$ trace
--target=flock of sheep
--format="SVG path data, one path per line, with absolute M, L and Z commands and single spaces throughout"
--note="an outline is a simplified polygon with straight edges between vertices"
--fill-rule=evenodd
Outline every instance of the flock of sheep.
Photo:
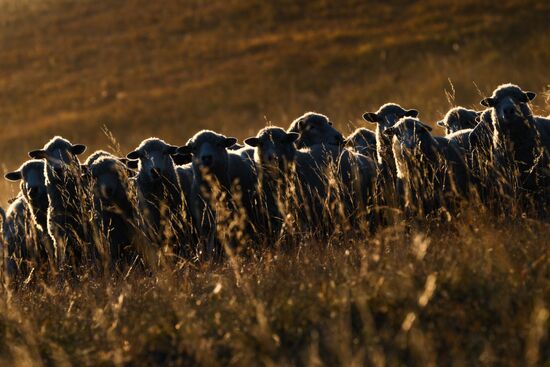
M 132 266 L 153 266 L 160 261 L 159 250 L 190 261 L 223 256 L 228 251 L 237 251 L 247 243 L 254 246 L 275 244 L 289 234 L 306 234 L 326 238 L 338 228 L 342 231 L 371 230 L 390 223 L 397 218 L 438 218 L 443 213 L 453 215 L 473 200 L 496 212 L 530 213 L 544 219 L 548 206 L 550 131 L 550 119 L 534 116 L 528 104 L 536 95 L 511 84 L 498 86 L 492 96 L 481 101 L 486 110 L 474 111 L 460 107 L 452 108 L 438 124 L 446 129 L 447 136 L 432 136 L 431 127 L 419 120 L 418 111 L 390 103 L 363 115 L 363 119 L 375 125 L 375 132 L 361 127 L 345 139 L 325 115 L 309 112 L 293 121 L 288 129 L 271 126 L 261 129 L 256 136 L 244 140 L 245 146 L 238 144 L 237 139 L 209 131 L 199 131 L 181 148 L 157 138 L 146 139 L 123 159 L 103 151 L 94 152 L 82 164 L 78 158 L 87 148 L 56 136 L 41 149 L 29 152 L 30 158 L 18 170 L 5 174 L 9 181 L 21 181 L 21 191 L 6 211 L 2 210 L 4 267 L 10 276 L 28 276 L 31 271 L 75 271 L 89 264 L 105 264 L 116 269 Z

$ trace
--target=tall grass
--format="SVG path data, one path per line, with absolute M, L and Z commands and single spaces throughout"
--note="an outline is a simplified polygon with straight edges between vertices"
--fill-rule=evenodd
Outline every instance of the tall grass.
M 443 226 L 435 225 L 416 230 L 403 225 L 386 228 L 371 236 L 360 236 L 344 241 L 339 238 L 318 241 L 295 238 L 291 248 L 258 250 L 255 257 L 230 256 L 229 261 L 192 263 L 168 262 L 147 276 L 139 272 L 99 276 L 83 273 L 77 282 L 67 279 L 55 282 L 37 281 L 24 284 L 16 291 L 3 287 L 0 319 L 3 341 L 0 346 L 3 364 L 31 365 L 67 363 L 93 365 L 99 364 L 293 365 L 542 365 L 548 364 L 550 281 L 548 225 L 525 219 L 500 221 L 473 210 Z
M 147 219 L 140 219 L 141 242 L 136 242 L 134 261 L 113 268 L 102 231 L 89 242 L 84 239 L 79 246 L 92 246 L 102 256 L 55 272 L 32 271 L 14 283 L 3 282 L 0 295 L 1 363 L 8 365 L 267 365 L 435 365 L 546 365 L 549 360 L 550 249 L 548 224 L 526 216 L 496 215 L 474 198 L 445 219 L 409 219 L 397 210 L 390 225 L 371 228 L 368 213 L 354 224 L 342 204 L 343 191 L 334 165 L 325 175 L 330 194 L 315 199 L 322 203 L 322 215 L 295 198 L 303 195 L 290 179 L 279 197 L 285 235 L 270 246 L 258 244 L 246 237 L 246 217 L 240 209 L 238 190 L 229 198 L 212 183 L 210 207 L 214 233 L 204 239 L 221 247 L 222 256 L 207 256 L 208 243 L 196 242 L 196 256 L 180 257 L 163 234 L 172 231 L 170 217 L 164 220 L 166 227 L 153 234 L 147 232 Z M 135 193 L 130 196 L 137 208 Z M 98 222 L 90 221 L 91 231 Z
M 437 366 L 506 365 L 547 366 L 550 361 L 550 226 L 517 210 L 509 193 L 490 183 L 485 189 L 512 210 L 501 212 L 474 199 L 461 205 L 457 215 L 417 220 L 407 219 L 393 201 L 368 203 L 353 223 L 340 198 L 354 193 L 344 192 L 333 170 L 326 177 L 331 194 L 317 198 L 324 208 L 319 219 L 295 198 L 306 195 L 292 180 L 280 183 L 277 200 L 284 235 L 262 240 L 248 238 L 243 212 L 228 209 L 239 206 L 240 195 L 212 194 L 211 210 L 221 257 L 204 256 L 209 243 L 193 234 L 186 241 L 194 246 L 192 255 L 179 253 L 156 232 L 148 232 L 143 212 L 136 213 L 133 261 L 116 268 L 110 261 L 107 235 L 90 210 L 83 213 L 94 235 L 81 244 L 97 249 L 99 259 L 68 273 L 57 265 L 35 270 L 10 283 L 5 276 L 0 287 L 0 365 L 160 365 Z M 3 170 L 19 165 L 28 150 L 42 145 L 45 138 L 59 132 L 96 148 L 109 143 L 119 156 L 147 135 L 170 136 L 175 144 L 184 142 L 195 130 L 206 127 L 244 137 L 254 135 L 266 118 L 282 125 L 309 109 L 328 113 L 342 130 L 358 125 L 362 113 L 390 100 L 421 110 L 423 121 L 436 120 L 452 105 L 474 106 L 500 82 L 511 81 L 539 93 L 534 112 L 549 114 L 547 3 L 510 0 L 496 6 L 487 2 L 418 2 L 390 7 L 378 2 L 314 2 L 277 6 L 268 2 L 86 1 L 51 0 L 47 2 L 0 0 L 0 40 L 5 47 L 0 63 L 0 151 Z M 17 188 L 1 183 L 2 203 L 15 194 Z M 179 229 L 170 227 L 170 217 L 165 217 L 164 239 Z M 105 123 L 114 131 L 106 140 L 101 128 Z M 385 226 L 370 226 L 371 218 L 381 217 Z M 480 161 L 480 174 L 487 176 L 488 161 Z M 136 207 L 137 194 L 131 190 L 130 197 Z

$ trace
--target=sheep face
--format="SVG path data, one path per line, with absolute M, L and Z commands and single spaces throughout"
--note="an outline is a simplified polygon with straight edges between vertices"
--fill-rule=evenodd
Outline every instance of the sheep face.
M 377 128 L 382 132 L 387 129 L 395 125 L 401 118 L 408 117 L 418 117 L 418 111 L 413 109 L 407 110 L 401 107 L 400 105 L 392 103 L 388 103 L 380 107 L 377 112 L 367 112 L 363 114 L 363 119 L 369 122 L 377 124 Z
M 45 159 L 50 167 L 57 173 L 61 173 L 66 169 L 70 167 L 77 167 L 79 163 L 77 156 L 81 154 L 86 150 L 86 146 L 79 144 L 72 144 L 67 140 L 61 137 L 55 137 L 45 145 L 43 149 L 28 152 L 30 157 L 36 159 Z
M 191 138 L 185 146 L 178 148 L 178 153 L 185 155 L 191 154 L 192 158 L 192 164 L 195 170 L 213 174 L 220 174 L 227 171 L 228 165 L 228 154 L 227 149 L 237 143 L 237 138 L 228 137 L 211 131 L 201 131 Z
M 293 132 L 287 133 L 284 129 L 276 127 L 269 127 L 261 130 L 256 137 L 249 138 L 245 140 L 246 144 L 255 148 L 255 161 L 259 163 L 264 170 L 271 171 L 284 171 L 289 162 L 294 161 L 296 150 L 294 142 L 299 139 L 300 134 Z
M 174 163 L 172 157 L 175 153 L 176 155 L 177 147 L 166 143 L 163 140 L 155 138 L 151 138 L 142 142 L 138 148 L 127 155 L 127 159 L 134 161 L 139 160 L 138 171 L 141 179 L 154 183 L 159 182 L 164 178 L 168 178 L 174 176 Z
M 17 181 L 21 180 L 21 191 L 26 200 L 31 204 L 31 206 L 36 208 L 40 207 L 40 203 L 48 203 L 46 182 L 44 174 L 44 162 L 41 160 L 30 160 L 25 163 L 17 170 L 6 174 L 5 177 L 11 181 Z
M 327 116 L 317 113 L 309 112 L 292 122 L 288 131 L 300 134 L 300 138 L 296 142 L 297 148 L 309 147 L 320 144 L 333 145 L 340 146 L 344 144 L 345 140 L 342 134 L 334 128 L 333 124 L 329 120 Z
M 434 143 L 435 143 L 430 132 L 433 129 L 429 126 L 424 124 L 415 118 L 403 118 L 396 123 L 393 127 L 387 128 L 384 132 L 385 135 L 394 139 L 394 147 L 397 147 L 401 155 L 412 157 L 419 157 L 423 155 L 429 155 Z
M 492 96 L 482 100 L 480 104 L 493 109 L 493 119 L 497 126 L 500 130 L 512 132 L 520 130 L 528 125 L 528 120 L 533 115 L 527 103 L 534 99 L 536 94 L 532 92 L 526 92 L 517 86 L 512 84 L 508 84 L 497 87 Z
M 479 118 L 481 114 L 481 112 L 476 111 L 460 107 L 456 107 L 448 111 L 443 120 L 437 122 L 437 125 L 442 127 L 446 129 L 446 134 L 450 134 L 460 130 L 472 128 L 476 126 Z
M 122 162 L 112 158 L 101 158 L 90 168 L 90 173 L 94 180 L 93 190 L 95 195 L 103 200 L 108 202 L 115 201 L 115 198 L 126 195 L 127 186 L 123 183 L 127 182 L 126 167 Z

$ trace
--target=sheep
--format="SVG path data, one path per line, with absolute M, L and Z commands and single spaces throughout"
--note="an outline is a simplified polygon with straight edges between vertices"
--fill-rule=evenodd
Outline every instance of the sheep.
M 495 89 L 491 97 L 484 98 L 480 103 L 486 107 L 491 108 L 493 128 L 493 153 L 495 161 L 514 192 L 514 197 L 519 200 L 521 209 L 525 203 L 530 207 L 543 211 L 548 201 L 547 187 L 550 182 L 547 172 L 549 161 L 548 155 L 550 148 L 550 137 L 541 120 L 535 119 L 528 103 L 534 99 L 536 94 L 532 92 L 522 90 L 519 86 L 512 84 L 504 84 Z
M 297 149 L 311 147 L 318 144 L 329 146 L 342 146 L 345 141 L 343 135 L 338 130 L 334 128 L 333 123 L 329 121 L 328 116 L 313 112 L 307 112 L 293 121 L 287 130 L 287 132 L 300 133 L 300 138 L 295 142 Z
M 137 188 L 138 206 L 143 212 L 143 218 L 146 232 L 150 240 L 158 245 L 170 244 L 176 253 L 187 254 L 189 250 L 187 240 L 189 240 L 185 219 L 184 202 L 180 181 L 172 156 L 177 153 L 177 147 L 169 144 L 161 139 L 153 137 L 142 141 L 136 149 L 125 156 L 131 161 L 138 161 L 137 175 L 131 179 Z
M 311 223 L 322 223 L 327 225 L 318 227 L 326 234 L 333 230 L 332 218 L 338 213 L 353 222 L 353 217 L 358 211 L 366 208 L 373 194 L 371 186 L 372 181 L 376 176 L 376 166 L 374 161 L 368 157 L 339 145 L 315 144 L 307 148 L 299 149 L 299 154 L 296 161 L 300 181 L 306 189 L 305 202 L 309 207 L 307 213 Z
M 53 241 L 59 265 L 64 264 L 66 259 L 73 260 L 73 265 L 77 265 L 95 255 L 94 250 L 89 246 L 85 210 L 86 197 L 81 182 L 81 171 L 78 156 L 86 150 L 86 146 L 81 144 L 73 144 L 60 136 L 56 136 L 46 143 L 43 149 L 29 151 L 29 157 L 36 159 L 43 159 L 45 163 L 45 179 L 49 204 L 47 216 L 47 224 L 48 232 Z
M 96 227 L 96 243 L 106 246 L 105 257 L 114 264 L 125 263 L 130 264 L 135 254 L 132 247 L 135 235 L 136 225 L 134 207 L 130 197 L 128 168 L 116 157 L 104 152 L 98 157 L 87 160 L 87 164 L 93 201 L 92 205 Z
M 446 132 L 445 137 L 458 145 L 466 156 L 469 156 L 470 152 L 470 135 L 480 120 L 480 117 L 483 112 L 464 108 L 465 107 L 455 107 L 448 111 L 443 120 L 437 122 L 438 126 L 445 128 Z
M 185 164 L 176 166 L 176 172 L 178 176 L 180 183 L 181 189 L 183 190 L 185 197 L 187 201 L 191 194 L 191 190 L 193 183 L 193 172 L 192 163 L 187 163 Z
M 83 187 L 87 190 L 91 189 L 90 185 L 89 168 L 97 161 L 104 157 L 112 158 L 116 159 L 123 164 L 127 168 L 126 170 L 129 177 L 133 177 L 135 174 L 134 170 L 138 168 L 138 161 L 131 161 L 126 158 L 122 157 L 116 157 L 112 154 L 106 151 L 102 150 L 97 150 L 88 156 L 88 158 L 80 166 L 83 174 L 82 179 Z
M 391 140 L 383 133 L 387 128 L 391 127 L 399 120 L 404 117 L 418 117 L 418 111 L 413 109 L 406 110 L 399 105 L 394 103 L 388 103 L 383 105 L 375 112 L 367 112 L 363 114 L 363 119 L 368 122 L 376 124 L 376 136 L 377 156 L 378 164 L 393 166 L 394 160 L 392 153 L 392 145 Z
M 7 173 L 4 177 L 12 182 L 21 181 L 20 188 L 21 188 L 19 196 L 23 199 L 26 209 L 25 222 L 27 226 L 26 230 L 28 235 L 26 239 L 26 246 L 33 246 L 35 256 L 34 261 L 37 266 L 48 265 L 55 268 L 56 260 L 55 250 L 47 231 L 47 216 L 49 204 L 44 173 L 45 169 L 44 161 L 39 160 L 30 160 L 21 165 L 18 170 Z
M 458 131 L 454 137 L 454 141 L 460 139 L 468 166 L 470 171 L 470 178 L 473 185 L 481 202 L 493 210 L 500 211 L 503 209 L 501 205 L 503 198 L 511 194 L 511 189 L 509 184 L 502 180 L 502 174 L 499 173 L 500 167 L 494 162 L 493 151 L 493 132 L 494 128 L 492 120 L 492 108 L 487 108 L 479 113 L 479 115 L 476 119 L 477 125 L 472 129 L 464 130 L 467 134 L 467 138 L 464 138 L 464 133 Z
M 287 130 L 288 133 L 296 133 L 300 135 L 294 143 L 297 149 L 310 153 L 306 160 L 312 160 L 308 163 L 315 169 L 317 176 L 332 162 L 335 162 L 344 148 L 345 139 L 341 133 L 333 127 L 333 124 L 327 116 L 314 112 L 307 112 L 293 121 Z M 312 212 L 319 212 L 317 209 Z
M 194 226 L 192 213 L 191 211 L 192 203 L 191 199 L 192 195 L 192 190 L 194 179 L 194 175 L 193 170 L 192 163 L 185 163 L 185 164 L 176 166 L 176 172 L 178 176 L 180 184 L 181 189 L 183 194 L 185 207 L 183 211 L 184 215 L 184 219 L 183 220 L 186 225 L 186 229 L 188 233 L 188 236 L 191 242 L 195 242 L 198 240 L 197 236 L 196 227 Z M 196 253 L 196 248 L 193 248 L 192 251 Z M 177 155 L 181 157 L 184 155 L 177 154 Z M 191 157 L 189 154 L 189 160 Z
M 237 185 L 240 197 L 240 202 L 244 207 L 248 216 L 250 223 L 254 224 L 256 220 L 254 202 L 256 193 L 255 189 L 257 181 L 257 169 L 254 162 L 253 155 L 253 151 L 248 147 L 244 147 L 237 150 L 229 150 L 229 172 L 232 185 Z
M 469 132 L 467 145 L 469 148 L 469 160 L 471 161 L 470 166 L 474 175 L 479 175 L 483 167 L 492 160 L 491 152 L 493 137 L 493 126 L 491 114 L 492 114 L 491 109 L 483 110 L 478 117 L 476 126 Z
M 268 238 L 276 236 L 280 229 L 287 214 L 294 214 L 295 220 L 300 222 L 305 227 L 315 231 L 323 232 L 326 225 L 326 216 L 324 203 L 327 199 L 327 180 L 326 175 L 330 161 L 327 155 L 327 150 L 330 146 L 315 144 L 308 148 L 297 149 L 295 143 L 300 137 L 299 133 L 286 131 L 279 127 L 270 126 L 262 129 L 256 136 L 246 139 L 245 143 L 254 148 L 254 158 L 258 173 L 258 189 L 264 230 L 268 231 Z M 337 148 L 332 153 L 338 152 L 341 148 Z
M 374 188 L 377 176 L 377 171 L 375 159 L 354 151 L 344 149 L 338 158 L 335 165 L 339 188 L 337 200 L 343 205 L 344 213 L 351 224 L 355 226 L 360 222 L 361 216 L 367 215 L 372 222 L 372 218 L 369 207 L 374 203 Z M 372 228 L 373 223 L 370 223 Z
M 192 179 L 191 188 L 188 202 L 194 227 L 201 240 L 205 242 L 204 248 L 197 249 L 200 255 L 212 255 L 212 252 L 216 251 L 215 218 L 211 204 L 216 200 L 212 196 L 212 186 L 226 191 L 230 185 L 228 170 L 229 161 L 227 149 L 235 144 L 237 140 L 209 131 L 200 131 L 187 141 L 186 145 L 178 148 L 177 153 L 184 155 L 190 155 L 192 159 L 191 167 L 192 173 L 191 177 L 188 167 L 180 169 L 181 177 L 187 180 Z M 225 201 L 219 201 L 218 205 L 226 205 Z
M 219 214 L 235 213 L 236 206 L 233 202 L 234 194 L 240 195 L 240 202 L 245 210 L 246 218 L 243 218 L 247 234 L 251 233 L 250 226 L 255 222 L 254 217 L 253 199 L 256 179 L 255 171 L 251 161 L 241 154 L 243 149 L 233 151 L 227 150 L 236 143 L 236 138 L 228 137 L 209 130 L 202 130 L 189 139 L 187 144 L 177 149 L 180 154 L 190 154 L 192 158 L 193 183 L 191 189 L 190 208 L 194 224 L 201 237 L 205 241 L 204 256 L 221 256 L 218 234 Z M 240 185 L 238 192 L 231 192 L 234 184 Z
M 47 215 L 49 204 L 47 193 L 46 181 L 44 176 L 45 168 L 44 160 L 28 160 L 15 171 L 10 172 L 5 175 L 6 179 L 13 182 L 21 181 L 20 188 L 20 193 L 31 209 L 32 219 L 35 225 L 40 232 L 47 234 Z
M 310 155 L 315 161 L 311 163 L 317 168 L 317 174 L 324 170 L 332 163 L 336 163 L 338 174 L 345 187 L 349 188 L 350 167 L 349 162 L 352 158 L 363 160 L 364 156 L 354 156 L 354 154 L 344 149 L 344 145 L 346 141 L 343 136 L 333 125 L 327 116 L 313 112 L 308 112 L 293 121 L 287 131 L 300 134 L 294 145 L 299 149 L 310 149 Z M 362 167 L 370 166 L 370 164 L 365 163 Z M 362 132 L 365 137 L 367 133 Z
M 437 125 L 444 128 L 446 132 L 446 135 L 448 135 L 464 129 L 473 129 L 477 124 L 477 120 L 482 113 L 480 112 L 462 107 L 454 107 L 446 113 L 443 119 L 437 122 Z
M 482 111 L 476 119 L 477 124 L 472 130 L 469 136 L 469 146 L 476 146 L 479 144 L 488 147 L 492 144 L 493 134 L 492 109 L 488 108 Z
M 358 128 L 348 136 L 345 140 L 345 145 L 359 153 L 376 160 L 376 156 L 377 152 L 376 147 L 376 134 L 372 131 L 365 128 Z
M 291 167 L 295 162 L 296 155 L 300 154 L 294 144 L 301 134 L 294 132 L 286 132 L 283 128 L 269 126 L 260 130 L 256 136 L 245 139 L 245 144 L 253 148 L 255 164 L 257 168 L 258 176 L 257 182 L 259 195 L 258 208 L 260 220 L 260 228 L 267 236 L 268 240 L 277 239 L 284 221 L 284 215 L 281 211 L 284 204 L 288 204 L 285 196 L 290 189 L 290 173 Z
M 5 213 L 2 210 L 3 240 L 5 248 L 3 253 L 4 267 L 9 278 L 13 279 L 19 274 L 24 277 L 28 275 L 34 265 L 28 262 L 33 260 L 33 254 L 34 247 L 31 242 L 32 235 L 28 230 L 32 228 L 30 224 L 30 213 L 27 203 L 21 194 L 13 200 Z
M 376 134 L 376 160 L 378 167 L 378 181 L 376 185 L 376 193 L 375 201 L 380 208 L 387 207 L 397 207 L 399 204 L 399 196 L 397 184 L 398 180 L 397 175 L 397 168 L 395 164 L 392 147 L 392 140 L 383 132 L 388 128 L 392 127 L 398 120 L 404 117 L 417 117 L 419 113 L 414 109 L 405 109 L 398 104 L 394 103 L 386 103 L 379 108 L 376 112 L 365 112 L 362 117 L 366 121 L 376 125 L 375 136 Z M 379 220 L 386 221 L 391 220 L 393 211 L 379 213 L 383 217 Z
M 443 206 L 452 207 L 453 201 L 448 200 L 458 196 L 466 196 L 468 189 L 467 170 L 457 147 L 450 141 L 444 138 L 435 139 L 431 134 L 432 128 L 416 118 L 405 117 L 399 120 L 395 125 L 384 130 L 384 134 L 393 139 L 392 146 L 399 182 L 403 189 L 405 209 L 415 212 L 422 216 L 430 214 Z
M 297 150 L 294 143 L 299 139 L 299 134 L 294 132 L 287 132 L 283 129 L 278 127 L 267 127 L 259 131 L 256 137 L 252 137 L 245 140 L 246 144 L 255 148 L 255 161 L 258 168 L 258 190 L 261 194 L 264 218 L 267 217 L 267 229 L 275 235 L 281 227 L 285 213 L 281 213 L 282 207 L 292 202 L 288 196 L 290 188 L 294 188 L 293 194 L 297 196 L 295 204 L 298 208 L 298 218 L 306 221 L 305 225 L 317 230 L 325 226 L 327 214 L 323 202 L 327 202 L 329 169 L 334 168 L 333 177 L 337 179 L 338 190 L 333 195 L 333 203 L 337 202 L 343 204 L 349 219 L 357 207 L 366 202 L 365 196 L 371 194 L 365 184 L 371 178 L 364 174 L 367 169 L 374 171 L 373 161 L 357 153 L 346 150 L 342 150 L 332 166 L 326 159 L 326 151 L 323 145 L 314 145 L 310 148 Z
M 32 267 L 36 270 L 48 270 L 48 267 L 54 268 L 56 263 L 56 256 L 53 244 L 47 232 L 47 214 L 49 205 L 44 173 L 45 169 L 44 161 L 38 160 L 30 160 L 21 165 L 18 170 L 6 173 L 5 178 L 12 182 L 21 181 L 21 190 L 9 209 L 5 228 L 7 236 L 9 262 L 11 271 L 14 269 L 13 264 L 20 263 L 25 269 L 23 273 L 28 272 Z
M 340 180 L 341 188 L 346 188 L 348 192 L 351 192 L 352 175 L 351 170 L 354 166 L 350 160 L 369 161 L 366 157 L 360 154 L 358 155 L 345 149 L 344 145 L 346 141 L 340 132 L 334 128 L 332 123 L 327 116 L 313 112 L 308 112 L 292 122 L 287 132 L 294 132 L 300 134 L 294 145 L 299 149 L 307 149 L 310 156 L 305 161 L 313 159 L 309 164 L 313 165 L 317 169 L 315 175 L 326 174 L 325 170 L 330 166 L 336 168 L 336 174 Z M 352 206 L 351 200 L 348 196 L 344 204 L 350 211 Z M 365 163 L 360 165 L 362 169 L 369 171 L 370 167 L 370 163 Z M 359 173 L 356 172 L 355 176 L 359 181 Z M 370 180 L 371 173 L 366 173 Z
M 452 134 L 450 139 L 449 137 L 434 136 L 434 139 L 438 144 L 440 150 L 443 154 L 444 158 L 450 172 L 451 177 L 450 181 L 453 185 L 453 191 L 464 198 L 468 198 L 471 190 L 470 186 L 471 180 L 471 175 L 467 160 L 467 156 L 462 147 L 458 142 L 456 138 L 452 138 Z M 467 140 L 467 137 L 462 137 L 461 140 Z

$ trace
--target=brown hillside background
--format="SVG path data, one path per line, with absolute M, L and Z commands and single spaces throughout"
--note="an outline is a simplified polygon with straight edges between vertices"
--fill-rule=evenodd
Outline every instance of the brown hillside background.
M 473 0 L 451 1 L 274 1 L 232 0 L 221 1 L 79 0 L 0 0 L 0 160 L 4 172 L 15 168 L 26 159 L 26 151 L 42 146 L 53 134 L 63 135 L 75 142 L 88 144 L 90 150 L 112 146 L 102 129 L 105 125 L 112 133 L 125 153 L 148 136 L 157 136 L 180 146 L 198 129 L 208 128 L 241 138 L 253 135 L 268 121 L 285 127 L 295 117 L 309 109 L 325 113 L 345 132 L 362 125 L 360 117 L 364 111 L 377 109 L 380 104 L 391 101 L 419 109 L 423 120 L 432 124 L 453 105 L 477 106 L 482 95 L 488 95 L 499 83 L 512 82 L 539 93 L 534 105 L 538 113 L 549 114 L 548 67 L 550 63 L 550 3 L 546 1 L 509 1 L 487 2 Z M 17 191 L 17 185 L 1 182 L 2 202 Z

